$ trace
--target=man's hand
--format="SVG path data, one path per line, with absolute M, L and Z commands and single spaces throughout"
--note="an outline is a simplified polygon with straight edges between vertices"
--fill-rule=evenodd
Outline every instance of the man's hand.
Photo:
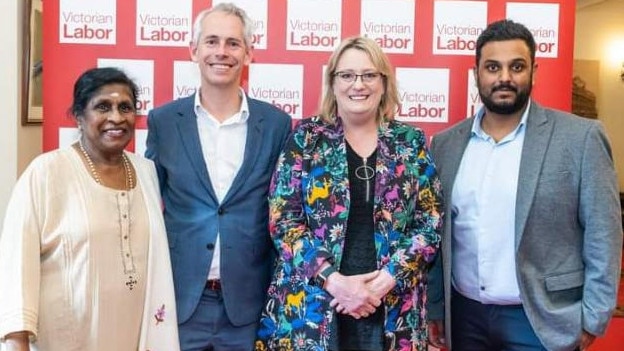
M 440 349 L 445 349 L 448 347 L 446 346 L 445 333 L 444 320 L 432 320 L 428 322 L 428 335 L 429 343 L 433 346 Z
M 582 351 L 587 350 L 590 346 L 595 340 L 596 336 L 587 332 L 588 331 L 583 330 L 580 341 L 579 348 Z

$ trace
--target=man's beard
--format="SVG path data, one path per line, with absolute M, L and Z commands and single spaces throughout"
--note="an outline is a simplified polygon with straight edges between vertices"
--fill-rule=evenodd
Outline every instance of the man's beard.
M 527 89 L 519 91 L 514 87 L 509 84 L 503 84 L 496 87 L 491 91 L 490 95 L 483 94 L 482 89 L 479 89 L 479 95 L 485 107 L 490 111 L 497 114 L 508 115 L 521 111 L 526 105 L 530 97 L 532 86 L 532 81 L 530 81 L 527 87 Z M 501 90 L 505 90 L 513 92 L 517 95 L 513 102 L 495 102 L 491 97 L 495 92 Z

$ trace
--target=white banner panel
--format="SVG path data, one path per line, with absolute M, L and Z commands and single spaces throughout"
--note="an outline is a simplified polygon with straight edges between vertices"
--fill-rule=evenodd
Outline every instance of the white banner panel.
M 287 50 L 320 51 L 326 51 L 330 52 L 339 45 L 341 36 L 341 12 L 342 2 L 337 0 L 289 0 L 287 6 L 287 21 L 286 30 Z
M 250 97 L 270 103 L 281 109 L 295 119 L 301 119 L 303 107 L 303 65 L 291 64 L 251 64 L 249 68 L 249 84 L 248 93 Z
M 362 34 L 375 40 L 380 47 L 387 53 L 396 53 L 411 54 L 414 52 L 415 14 L 415 0 L 362 0 L 360 31 Z
M 487 25 L 487 7 L 488 5 L 486 1 L 437 1 L 434 3 L 433 34 L 433 53 L 437 55 L 463 55 L 474 56 L 476 45 L 476 41 L 479 35 Z
M 112 45 L 116 44 L 116 20 L 117 16 L 116 9 L 116 0 L 102 0 L 93 2 L 81 0 L 60 0 L 59 23 L 59 43 L 65 43 L 88 44 L 107 44 Z
M 449 96 L 449 69 L 441 68 L 428 69 L 422 68 L 397 68 L 396 73 L 399 89 L 399 93 L 400 105 L 399 110 L 395 118 L 400 121 L 409 122 L 423 122 L 444 123 L 448 122 Z
M 122 70 L 137 84 L 139 91 L 137 110 L 137 115 L 147 115 L 148 111 L 154 107 L 154 64 L 152 60 L 111 59 L 101 58 L 97 60 L 97 67 L 115 67 Z
M 173 100 L 192 95 L 200 85 L 201 75 L 197 63 L 190 61 L 173 61 Z
M 191 40 L 192 30 L 192 0 L 137 0 L 136 25 L 136 46 L 177 47 L 188 47 Z
M 483 105 L 479 95 L 477 84 L 475 78 L 473 69 L 469 69 L 467 72 L 468 79 L 467 90 L 466 116 L 466 118 L 471 117 L 476 114 Z
M 513 3 L 511 2 L 507 4 L 507 18 L 523 24 L 531 31 L 536 42 L 536 57 L 543 57 L 554 58 L 558 57 L 559 37 L 559 20 L 560 4 L 520 3 Z

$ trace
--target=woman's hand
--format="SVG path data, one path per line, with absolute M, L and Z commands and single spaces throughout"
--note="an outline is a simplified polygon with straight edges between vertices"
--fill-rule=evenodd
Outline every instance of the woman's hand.
M 335 298 L 330 303 L 331 307 L 336 309 L 338 313 L 348 314 L 357 319 L 371 315 L 381 303 L 381 299 L 378 297 L 369 289 L 368 284 L 373 280 L 377 278 L 379 271 L 374 271 L 369 273 L 350 276 L 343 275 L 338 272 L 330 275 L 325 285 L 325 289 Z
M 396 286 L 396 281 L 388 271 L 384 270 L 378 270 L 379 274 L 373 279 L 367 282 L 367 287 L 372 294 L 377 298 L 381 300 Z
M 29 342 L 29 333 L 26 331 L 19 331 L 21 332 L 16 332 L 6 335 L 5 340 L 6 351 L 30 351 Z

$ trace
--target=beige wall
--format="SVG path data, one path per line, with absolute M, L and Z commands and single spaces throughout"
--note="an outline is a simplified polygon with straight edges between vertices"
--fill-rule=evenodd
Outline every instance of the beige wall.
M 0 159 L 2 163 L 0 174 L 0 223 L 4 216 L 6 206 L 13 186 L 18 176 L 33 158 L 42 152 L 42 128 L 38 126 L 22 126 L 20 115 L 20 90 L 22 39 L 22 0 L 1 0 L 0 5 L 0 13 L 5 14 L 0 24 L 0 45 L 2 52 L 0 70 L 0 104 L 3 108 L 3 123 L 0 129 Z
M 31 160 L 42 152 L 42 127 L 39 125 L 35 125 L 21 126 L 21 118 L 18 114 L 17 143 L 17 175 L 21 174 Z M 18 53 L 23 52 L 21 39 L 22 37 L 23 23 L 21 19 L 24 18 L 22 5 L 23 1 L 19 0 L 9 0 L 9 2 L 16 2 L 19 15 L 18 28 Z M 19 70 L 18 79 L 21 77 L 21 56 L 17 57 Z M 21 102 L 18 103 L 18 112 L 21 113 Z M 21 100 L 21 89 L 19 96 Z M 18 86 L 20 84 L 18 80 Z
M 3 15 L 3 19 L 0 23 L 0 47 L 2 51 L 0 69 L 0 104 L 2 108 L 3 122 L 0 131 L 0 158 L 1 162 L 0 179 L 0 218 L 4 218 L 7 202 L 17 175 L 17 140 L 18 118 L 18 74 L 16 68 L 18 64 L 17 60 L 18 46 L 17 40 L 18 16 L 17 6 L 20 0 L 2 0 L 0 4 L 0 11 Z
M 599 2 L 590 6 L 578 8 L 576 15 L 575 46 L 574 58 L 578 60 L 600 60 L 600 65 L 598 81 L 599 86 L 596 92 L 597 100 L 598 117 L 604 124 L 611 142 L 620 184 L 620 191 L 624 191 L 624 82 L 620 78 L 620 73 L 624 59 L 624 0 L 610 0 Z M 612 53 L 612 47 L 622 45 L 619 60 L 615 60 Z
M 41 153 L 42 133 L 42 126 L 22 126 L 20 114 L 21 65 L 22 39 L 21 32 L 22 20 L 22 0 L 2 0 L 0 4 L 0 13 L 6 14 L 0 24 L 0 45 L 2 52 L 0 59 L 0 104 L 4 121 L 0 130 L 0 159 L 2 163 L 0 174 L 0 222 L 2 221 L 11 192 L 17 178 L 32 159 Z
M 17 173 L 21 174 L 23 171 L 34 158 L 42 152 L 42 126 L 24 126 L 18 128 L 18 138 L 17 153 L 18 151 L 17 160 Z

